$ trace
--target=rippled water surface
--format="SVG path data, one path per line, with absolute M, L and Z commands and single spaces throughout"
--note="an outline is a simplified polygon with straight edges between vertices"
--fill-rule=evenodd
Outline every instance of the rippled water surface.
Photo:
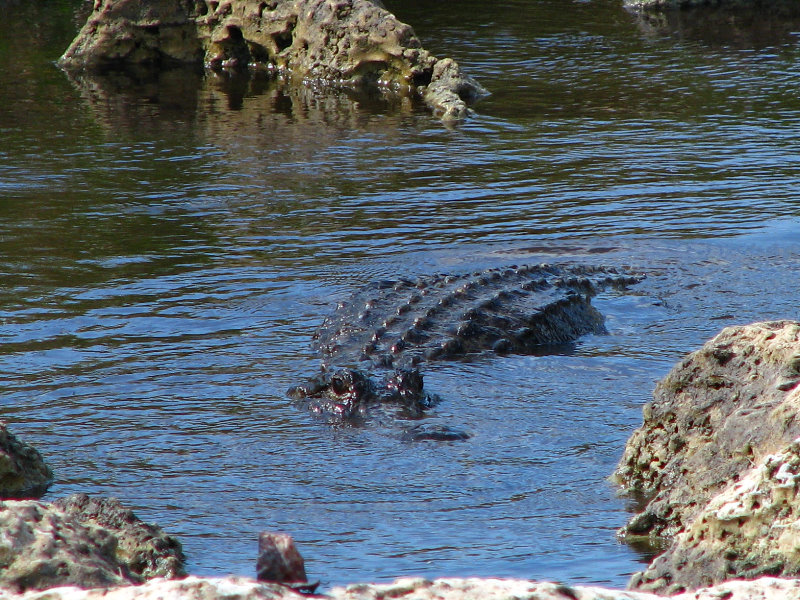
M 387 2 L 434 53 L 454 56 L 493 93 L 464 126 L 446 128 L 421 108 L 395 100 L 280 88 L 276 83 L 167 72 L 158 79 L 68 77 L 53 66 L 85 15 L 81 1 L 0 1 L 0 403 L 13 431 L 42 450 L 57 476 L 45 500 L 78 491 L 115 496 L 183 541 L 193 574 L 253 574 L 259 530 L 287 530 L 297 538 L 311 576 L 327 585 L 413 574 L 510 576 L 622 585 L 647 557 L 616 541 L 615 531 L 630 514 L 607 480 L 657 381 L 680 358 L 726 325 L 798 316 L 800 189 L 799 15 L 689 13 L 642 19 L 610 1 Z M 401 442 L 399 422 L 334 428 L 285 398 L 285 389 L 318 369 L 310 337 L 337 300 L 374 279 L 542 261 L 605 264 L 647 272 L 647 280 L 628 294 L 604 293 L 595 302 L 607 316 L 608 335 L 588 336 L 564 353 L 541 356 L 488 357 L 434 365 L 426 371 L 426 384 L 445 399 L 432 413 L 474 436 L 464 443 Z

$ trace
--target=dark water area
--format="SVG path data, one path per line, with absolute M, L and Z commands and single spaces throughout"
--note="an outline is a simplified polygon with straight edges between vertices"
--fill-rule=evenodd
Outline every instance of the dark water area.
M 68 77 L 53 65 L 83 21 L 86 5 L 78 0 L 0 2 L 0 416 L 47 457 L 57 477 L 45 500 L 79 491 L 115 496 L 183 541 L 192 574 L 253 574 L 259 530 L 287 530 L 297 539 L 311 577 L 327 585 L 417 575 L 509 576 L 622 586 L 648 557 L 617 541 L 614 534 L 631 513 L 607 480 L 657 381 L 684 355 L 726 326 L 767 319 L 798 318 L 800 187 L 799 14 L 683 12 L 661 17 L 632 15 L 613 1 L 387 2 L 435 54 L 453 56 L 492 92 L 464 125 L 446 128 L 421 107 L 395 99 L 286 88 L 275 82 L 181 72 L 113 75 L 106 78 Z M 571 350 L 546 356 L 478 357 L 428 368 L 425 383 L 445 400 L 431 412 L 474 436 L 461 443 L 406 443 L 400 439 L 401 424 L 335 428 L 287 400 L 284 390 L 319 369 L 310 344 L 312 333 L 339 300 L 373 279 L 545 261 L 625 266 L 649 276 L 627 294 L 606 292 L 594 301 L 606 316 L 609 334 L 583 337 Z

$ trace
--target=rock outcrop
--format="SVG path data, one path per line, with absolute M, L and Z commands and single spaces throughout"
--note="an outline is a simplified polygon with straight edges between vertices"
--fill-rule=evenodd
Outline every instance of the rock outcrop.
M 403 578 L 387 584 L 356 584 L 341 588 L 334 588 L 330 595 L 337 600 L 469 600 L 535 600 L 664 600 L 651 594 L 607 589 L 596 587 L 570 586 L 555 583 L 508 579 L 456 578 L 447 578 L 432 580 L 420 578 Z
M 58 62 L 65 69 L 102 70 L 134 65 L 165 66 L 179 64 L 204 64 L 211 69 L 260 70 L 298 82 L 353 88 L 373 87 L 390 93 L 421 97 L 442 119 L 455 120 L 464 118 L 470 112 L 466 104 L 488 93 L 451 59 L 437 59 L 424 49 L 410 26 L 400 21 L 376 2 L 365 0 L 273 0 L 269 2 L 253 0 L 96 0 L 94 9 L 86 24 Z
M 155 579 L 140 585 L 105 588 L 83 589 L 79 587 L 59 587 L 42 591 L 17 594 L 7 591 L 0 590 L 0 600 L 303 600 L 309 597 L 277 583 L 258 582 L 251 579 L 235 577 L 221 578 L 208 578 L 188 577 L 183 579 L 175 580 Z
M 45 463 L 41 455 L 36 449 L 21 441 L 8 430 L 6 423 L 0 421 L 0 498 L 28 498 L 41 496 L 53 480 L 53 475 L 51 470 Z
M 50 504 L 29 500 L 0 502 L 0 586 L 18 592 L 47 589 L 55 586 L 74 585 L 86 588 L 115 586 L 141 582 L 152 576 L 182 576 L 182 555 L 178 542 L 162 533 L 158 528 L 143 523 L 113 500 L 93 500 L 81 495 Z
M 684 8 L 680 10 L 634 9 L 632 15 L 641 32 L 648 37 L 668 37 L 694 43 L 701 43 L 704 47 L 745 50 L 794 44 L 796 38 L 795 34 L 800 28 L 800 4 L 794 0 L 771 0 L 765 5 L 753 3 L 749 6 L 726 7 L 722 6 Z
M 794 543 L 800 549 L 800 538 L 790 520 L 799 508 L 795 482 L 797 442 L 800 433 L 800 322 L 782 321 L 727 328 L 675 367 L 657 386 L 653 402 L 644 407 L 644 425 L 631 436 L 615 476 L 624 489 L 650 500 L 642 512 L 634 517 L 621 532 L 625 537 L 674 538 L 673 545 L 644 572 L 633 577 L 631 587 L 664 593 L 681 591 L 734 578 L 771 574 L 796 575 Z
M 782 321 L 727 328 L 676 366 L 656 387 L 653 401 L 643 407 L 644 423 L 629 439 L 614 478 L 626 491 L 652 498 L 643 512 L 632 519 L 624 529 L 627 535 L 673 536 L 694 517 L 713 497 L 769 454 L 784 450 L 800 433 L 800 421 L 797 417 L 800 404 L 800 322 Z
M 74 494 L 65 498 L 56 500 L 53 505 L 81 522 L 84 526 L 101 528 L 110 532 L 117 540 L 115 556 L 139 581 L 160 577 L 165 578 L 173 578 L 185 575 L 184 566 L 185 559 L 181 545 L 175 538 L 164 533 L 159 526 L 143 522 L 131 510 L 126 508 L 116 498 L 103 498 L 91 497 L 86 494 Z
M 644 593 L 585 586 L 568 586 L 555 583 L 497 579 L 445 579 L 429 580 L 411 577 L 388 584 L 357 584 L 332 590 L 326 595 L 312 597 L 333 600 L 508 600 L 512 598 L 516 600 L 663 600 L 663 596 Z M 61 587 L 44 591 L 21 594 L 0 590 L 0 600 L 300 600 L 310 598 L 280 584 L 260 582 L 241 577 L 211 578 L 188 577 L 180 580 L 152 580 L 142 585 L 119 587 L 111 589 L 82 589 L 75 587 Z M 764 578 L 757 581 L 735 581 L 673 597 L 678 600 L 800 600 L 800 581 Z

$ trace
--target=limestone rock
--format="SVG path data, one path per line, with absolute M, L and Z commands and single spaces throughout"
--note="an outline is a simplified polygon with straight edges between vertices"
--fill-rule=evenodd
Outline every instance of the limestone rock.
M 387 584 L 358 584 L 332 590 L 330 595 L 337 600 L 383 600 L 396 599 L 419 600 L 640 600 L 663 600 L 664 596 L 643 592 L 625 591 L 589 586 L 571 586 L 553 583 L 519 580 L 470 578 L 466 579 L 437 579 L 433 581 L 419 578 L 406 578 Z M 674 596 L 674 600 L 800 600 L 800 581 L 765 577 L 754 581 L 734 581 Z
M 386 584 L 356 584 L 343 588 L 335 588 L 327 596 L 313 596 L 333 600 L 385 600 L 394 599 L 419 600 L 555 600 L 663 600 L 663 596 L 657 596 L 649 593 L 625 591 L 595 587 L 562 585 L 553 583 L 497 579 L 438 579 L 433 581 L 417 578 L 409 578 Z M 111 589 L 83 589 L 76 587 L 63 587 L 17 594 L 8 590 L 0 590 L 0 600 L 301 600 L 308 597 L 280 584 L 260 582 L 240 577 L 212 578 L 189 577 L 179 580 L 153 579 L 141 585 L 118 587 Z M 771 578 L 764 578 L 754 581 L 735 581 L 672 597 L 676 600 L 800 600 L 800 581 Z
M 680 10 L 659 10 L 635 9 L 630 11 L 642 34 L 648 37 L 677 37 L 688 42 L 710 46 L 737 49 L 759 48 L 768 45 L 778 46 L 795 43 L 795 34 L 800 28 L 800 4 L 795 0 L 767 0 L 766 4 L 752 3 L 748 6 L 687 7 Z
M 124 536 L 131 530 L 133 540 L 140 536 L 142 528 L 150 528 L 131 515 L 130 522 L 116 510 L 106 511 L 106 515 L 94 514 L 90 507 L 98 507 L 97 503 L 91 501 L 83 502 L 78 498 L 60 503 L 65 507 L 31 500 L 0 502 L 0 580 L 0 587 L 18 591 L 47 589 L 54 586 L 73 585 L 84 587 L 107 587 L 142 582 L 149 574 L 148 568 L 142 568 L 141 552 L 130 552 L 131 541 Z M 165 553 L 168 563 L 171 557 L 170 549 Z M 102 525 L 103 520 L 110 523 L 110 528 Z
M 709 501 L 754 465 L 764 461 L 767 456 L 783 450 L 800 434 L 800 322 L 780 321 L 728 328 L 680 363 L 656 386 L 653 402 L 644 407 L 644 423 L 630 438 L 615 474 L 616 480 L 628 491 L 651 499 L 644 510 L 627 524 L 622 533 L 629 536 L 672 536 L 688 524 Z
M 59 61 L 61 65 L 68 68 L 97 70 L 130 64 L 152 64 L 189 63 L 202 61 L 203 51 L 197 38 L 195 20 L 196 8 L 194 0 L 156 0 L 149 2 L 138 0 L 94 0 L 93 10 L 84 26 Z
M 51 470 L 44 462 L 39 452 L 34 448 L 16 438 L 8 429 L 6 423 L 0 421 L 0 498 L 40 497 L 53 481 L 53 475 Z
M 758 8 L 771 9 L 777 6 L 787 6 L 795 2 L 795 0 L 623 0 L 625 6 L 638 9 L 654 9 L 659 10 L 670 9 L 682 9 L 698 7 L 745 8 Z
M 791 579 L 784 579 L 765 577 L 760 579 L 752 581 L 737 580 L 698 590 L 694 592 L 688 592 L 671 597 L 676 600 L 800 600 L 800 581 Z
M 766 574 L 787 577 L 800 575 L 800 442 L 798 438 L 782 452 L 767 455 L 759 465 L 743 474 L 741 478 L 712 499 L 693 520 L 676 537 L 671 547 L 651 564 L 645 572 L 634 575 L 630 587 L 660 593 L 673 593 L 719 583 L 733 576 L 739 578 L 755 578 Z
M 354 88 L 370 87 L 401 95 L 420 96 L 443 119 L 460 119 L 468 114 L 467 103 L 488 92 L 464 73 L 452 59 L 439 60 L 424 49 L 410 26 L 400 21 L 376 2 L 367 0 L 163 0 L 97 0 L 86 24 L 58 62 L 63 68 L 101 70 L 115 67 L 147 64 L 161 66 L 176 63 L 204 64 L 211 69 L 242 69 L 263 70 L 298 82 Z
M 356 584 L 341 588 L 334 588 L 330 594 L 337 600 L 388 600 L 392 599 L 423 600 L 618 600 L 662 600 L 661 597 L 646 593 L 606 589 L 597 587 L 569 586 L 555 583 L 508 579 L 452 578 L 429 580 L 421 578 L 403 578 L 388 584 Z
M 116 559 L 123 564 L 137 577 L 143 580 L 159 577 L 174 578 L 185 575 L 183 564 L 185 560 L 181 545 L 176 538 L 165 534 L 160 527 L 141 521 L 131 510 L 126 508 L 115 498 L 101 498 L 91 497 L 85 494 L 75 494 L 68 497 L 56 500 L 53 504 L 85 525 L 102 528 L 112 533 L 117 540 Z

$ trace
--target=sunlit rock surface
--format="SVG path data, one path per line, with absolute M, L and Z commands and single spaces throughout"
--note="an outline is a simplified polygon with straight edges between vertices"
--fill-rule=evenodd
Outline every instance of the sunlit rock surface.
M 347 88 L 377 88 L 389 93 L 421 97 L 442 119 L 455 120 L 463 118 L 470 112 L 466 104 L 488 93 L 451 59 L 439 60 L 424 49 L 410 26 L 401 22 L 378 3 L 367 0 L 275 0 L 268 2 L 249 0 L 201 0 L 196 2 L 183 0 L 97 0 L 86 24 L 58 62 L 65 69 L 103 70 L 135 65 L 167 66 L 182 63 L 204 64 L 211 69 L 262 70 L 310 85 L 332 85 Z
M 633 576 L 630 587 L 663 593 L 673 593 L 736 578 L 752 578 L 762 575 L 796 575 L 800 569 L 800 536 L 794 522 L 798 511 L 797 482 L 800 421 L 800 322 L 782 321 L 727 328 L 681 362 L 657 386 L 652 403 L 644 407 L 644 424 L 630 437 L 615 476 L 626 490 L 650 499 L 643 511 L 633 518 L 621 532 L 626 537 L 674 538 L 672 546 L 643 573 Z
M 335 600 L 387 600 L 391 599 L 426 600 L 659 600 L 664 597 L 648 593 L 614 590 L 596 587 L 560 585 L 554 583 L 496 579 L 444 579 L 430 580 L 410 578 L 387 584 L 358 584 L 332 590 L 326 595 L 313 597 Z M 218 578 L 189 577 L 181 580 L 154 579 L 142 585 L 119 587 L 111 589 L 83 589 L 76 587 L 63 587 L 18 595 L 10 591 L 0 590 L 0 600 L 299 600 L 311 597 L 300 594 L 285 586 L 238 577 Z M 800 581 L 764 578 L 757 581 L 735 581 L 673 597 L 677 600 L 800 600 Z
M 130 509 L 126 508 L 115 498 L 92 497 L 85 494 L 75 494 L 55 501 L 52 505 L 61 509 L 68 515 L 73 516 L 86 526 L 105 529 L 113 534 L 117 541 L 115 556 L 139 581 L 159 577 L 173 578 L 185 575 L 183 565 L 185 560 L 180 543 L 175 538 L 164 533 L 159 526 L 143 522 Z
M 307 582 L 304 560 L 297 549 L 293 539 L 290 535 L 274 532 L 264 532 L 259 534 L 259 550 L 256 568 L 258 580 L 285 583 L 303 583 Z
M 6 423 L 0 421 L 0 498 L 40 497 L 53 481 L 53 475 L 51 469 L 47 466 L 38 450 L 21 441 L 8 430 Z
M 308 597 L 295 592 L 291 588 L 275 583 L 258 582 L 250 579 L 233 577 L 227 578 L 205 578 L 189 577 L 181 580 L 155 579 L 141 585 L 107 588 L 84 589 L 77 587 L 60 587 L 38 592 L 29 592 L 22 595 L 0 590 L 0 600 L 163 600 L 300 600 Z
M 632 587 L 661 593 L 681 591 L 719 583 L 730 577 L 753 578 L 767 574 L 790 577 L 800 575 L 800 499 L 797 494 L 800 483 L 800 439 L 781 452 L 767 455 L 759 465 L 743 474 L 741 478 L 712 499 L 675 539 L 673 545 L 653 562 L 645 572 L 636 575 L 632 581 Z
M 30 500 L 0 502 L 0 587 L 17 591 L 40 590 L 56 586 L 104 587 L 138 583 L 154 575 L 177 576 L 183 574 L 180 546 L 174 539 L 164 535 L 159 528 L 143 523 L 113 500 L 95 500 L 79 494 L 51 504 Z
M 570 586 L 547 582 L 538 582 L 512 579 L 452 578 L 429 580 L 418 578 L 404 578 L 388 584 L 356 584 L 341 588 L 334 588 L 330 594 L 337 600 L 383 600 L 396 599 L 419 600 L 508 600 L 512 599 L 517 600 L 656 600 L 660 597 L 651 594 L 582 586 Z
M 624 489 L 651 499 L 644 510 L 630 521 L 623 532 L 628 535 L 672 536 L 682 529 L 711 499 L 768 455 L 785 449 L 800 433 L 800 421 L 797 417 L 800 404 L 800 322 L 780 321 L 727 328 L 676 366 L 656 387 L 653 401 L 643 407 L 644 423 L 629 439 L 614 477 Z

